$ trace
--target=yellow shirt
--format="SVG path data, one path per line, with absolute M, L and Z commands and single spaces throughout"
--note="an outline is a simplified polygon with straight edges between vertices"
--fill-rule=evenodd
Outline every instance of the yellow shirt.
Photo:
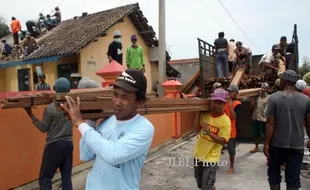
M 210 131 L 217 135 L 219 137 L 220 137 L 224 138 L 227 143 L 230 138 L 231 128 L 231 122 L 229 118 L 226 114 L 224 114 L 218 117 L 211 117 L 210 112 L 206 112 L 201 115 L 200 119 L 200 123 L 201 129 L 198 135 L 198 137 L 194 152 L 194 156 L 199 160 L 205 162 L 218 162 L 220 158 L 221 154 L 222 145 L 215 143 L 210 136 L 207 135 L 205 129 L 202 127 L 204 123 L 205 124 L 210 126 Z

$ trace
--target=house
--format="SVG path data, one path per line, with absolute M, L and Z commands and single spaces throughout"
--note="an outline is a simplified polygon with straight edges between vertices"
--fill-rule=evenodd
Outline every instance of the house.
M 120 30 L 122 34 L 123 54 L 123 63 L 125 63 L 126 53 L 126 49 L 131 45 L 130 36 L 134 34 L 138 35 L 138 44 L 144 48 L 146 75 L 148 81 L 148 92 L 150 92 L 158 80 L 158 40 L 152 27 L 148 25 L 148 20 L 144 17 L 142 12 L 139 7 L 139 4 L 131 4 L 119 7 L 92 14 L 84 14 L 80 17 L 76 17 L 72 19 L 64 21 L 58 26 L 38 40 L 39 49 L 23 59 L 0 63 L 0 92 L 21 91 L 29 91 L 34 90 L 35 83 L 37 82 L 37 73 L 43 72 L 46 76 L 46 82 L 53 87 L 55 80 L 59 77 L 65 77 L 70 78 L 70 73 L 79 73 L 82 77 L 86 76 L 91 78 L 100 83 L 103 79 L 96 75 L 96 71 L 108 64 L 107 52 L 109 44 L 113 41 L 113 31 Z M 180 77 L 180 73 L 167 64 L 167 73 L 168 77 Z M 166 61 L 170 60 L 169 54 Z
M 192 59 L 187 59 L 171 60 L 168 62 L 170 66 L 181 73 L 181 77 L 178 80 L 183 84 L 185 84 L 189 79 L 189 78 L 193 76 L 198 69 L 199 71 L 199 58 L 190 58 Z

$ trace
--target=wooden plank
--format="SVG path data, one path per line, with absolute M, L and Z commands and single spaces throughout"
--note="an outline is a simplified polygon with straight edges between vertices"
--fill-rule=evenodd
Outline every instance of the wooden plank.
M 245 71 L 245 67 L 241 67 L 237 70 L 236 74 L 235 74 L 233 79 L 231 83 L 229 84 L 233 85 L 237 85 L 238 86 L 243 76 Z

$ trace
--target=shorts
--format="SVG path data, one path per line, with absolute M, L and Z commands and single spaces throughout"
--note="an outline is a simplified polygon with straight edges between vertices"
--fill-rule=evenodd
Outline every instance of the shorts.
M 264 138 L 265 134 L 265 130 L 266 122 L 259 121 L 255 120 L 252 120 L 252 131 L 253 137 L 257 138 L 258 137 Z
M 206 163 L 200 162 L 195 159 L 194 160 L 194 174 L 196 179 L 197 187 L 200 189 L 212 189 L 213 185 L 214 186 L 216 179 L 216 173 L 219 167 L 217 163 Z
M 236 153 L 236 139 L 234 138 L 230 138 L 227 144 L 227 147 L 229 155 L 230 155 L 234 156 Z

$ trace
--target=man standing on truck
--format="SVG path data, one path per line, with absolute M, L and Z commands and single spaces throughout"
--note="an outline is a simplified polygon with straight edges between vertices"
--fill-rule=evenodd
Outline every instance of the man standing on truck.
M 260 138 L 264 138 L 265 133 L 266 119 L 266 114 L 267 106 L 270 95 L 267 93 L 269 89 L 269 87 L 268 83 L 262 83 L 261 88 L 261 90 L 259 96 L 255 97 L 252 98 L 251 103 L 251 107 L 255 109 L 254 110 L 252 116 L 252 130 L 253 136 L 255 140 L 255 148 L 250 151 L 250 153 L 255 153 L 259 151 L 259 142 Z
M 219 78 L 221 78 L 223 77 L 223 70 L 224 71 L 224 77 L 229 77 L 229 73 L 228 58 L 228 44 L 227 40 L 224 37 L 224 32 L 220 32 L 218 33 L 218 37 L 214 42 L 214 47 L 216 51 L 216 56 L 217 74 Z M 221 69 L 223 68 L 224 70 Z
M 228 171 L 228 174 L 234 174 L 234 165 L 236 150 L 236 132 L 237 134 L 236 127 L 236 122 L 237 118 L 240 114 L 241 110 L 241 103 L 237 98 L 237 96 L 239 89 L 237 85 L 230 85 L 227 90 L 228 90 L 229 95 L 225 106 L 224 111 L 229 118 L 230 118 L 231 124 L 231 133 L 230 138 L 227 144 L 227 147 L 230 158 L 230 167 Z
M 200 123 L 201 129 L 199 133 L 194 152 L 194 175 L 196 179 L 197 187 L 201 189 L 209 190 L 213 190 L 215 189 L 214 185 L 216 180 L 216 173 L 218 169 L 219 165 L 218 164 L 220 160 L 221 152 L 222 147 L 227 143 L 230 137 L 231 125 L 229 117 L 224 113 L 224 107 L 227 100 L 228 94 L 226 90 L 218 88 L 211 95 L 211 111 L 203 113 L 200 117 Z
M 229 68 L 229 72 L 232 73 L 233 65 L 234 62 L 236 58 L 236 53 L 235 55 L 234 50 L 236 47 L 236 43 L 234 39 L 231 39 L 228 44 L 228 60 Z
M 269 68 L 270 69 L 275 72 L 277 71 L 278 75 L 282 74 L 285 70 L 285 65 L 281 64 L 278 64 L 278 59 L 281 59 L 281 55 L 279 54 L 280 48 L 278 44 L 276 44 L 272 46 L 271 52 L 268 53 L 263 56 L 258 64 L 262 72 L 266 72 L 264 71 Z
M 233 73 L 235 73 L 239 67 L 245 67 L 246 69 L 245 73 L 251 75 L 252 68 L 251 70 L 252 64 L 252 53 L 250 48 L 246 45 L 239 41 L 236 44 L 236 49 L 235 47 L 234 52 L 236 55 L 236 61 L 234 65 Z
M 304 150 L 304 123 L 306 127 L 308 136 L 310 136 L 310 99 L 305 95 L 296 91 L 295 84 L 299 78 L 298 74 L 292 70 L 286 70 L 281 77 L 281 88 L 284 91 L 279 91 L 271 95 L 268 102 L 267 114 L 266 133 L 264 147 L 264 153 L 267 158 L 269 158 L 268 169 L 268 179 L 271 190 L 280 190 L 281 176 L 280 167 L 283 162 L 285 162 L 285 174 L 287 189 L 290 190 L 296 190 L 301 187 L 300 180 L 300 170 L 303 158 Z M 310 146 L 310 142 L 308 142 L 308 147 Z
M 25 108 L 28 115 L 31 119 L 34 125 L 43 133 L 47 133 L 46 143 L 43 155 L 39 179 L 40 189 L 47 190 L 45 189 L 52 190 L 52 179 L 59 167 L 61 175 L 62 181 L 62 190 L 72 190 L 72 182 L 71 178 L 72 168 L 73 156 L 72 125 L 70 121 L 66 119 L 65 113 L 62 111 L 58 111 L 55 102 L 48 105 L 44 111 L 43 117 L 42 121 L 38 120 L 34 115 L 31 108 Z M 55 83 L 55 93 L 68 93 L 70 90 L 70 82 L 65 78 L 58 78 Z

